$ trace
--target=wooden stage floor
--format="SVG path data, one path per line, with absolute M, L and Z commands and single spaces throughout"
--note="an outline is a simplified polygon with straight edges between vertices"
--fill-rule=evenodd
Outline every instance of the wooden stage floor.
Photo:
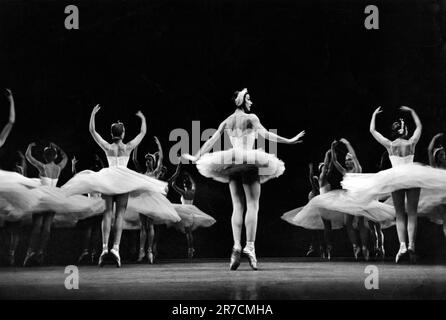
M 162 261 L 154 265 L 140 264 L 124 264 L 122 268 L 118 269 L 111 265 L 100 268 L 96 266 L 79 266 L 79 289 L 67 290 L 64 284 L 67 274 L 64 274 L 65 266 L 54 266 L 35 268 L 0 268 L 0 299 L 7 299 L 182 299 L 192 300 L 233 299 L 381 299 L 446 299 L 446 265 L 396 265 L 391 262 L 366 262 L 343 261 L 328 262 L 298 258 L 282 258 L 280 259 L 259 259 L 260 270 L 256 272 L 250 270 L 248 263 L 244 260 L 238 271 L 228 271 L 228 261 L 224 260 Z M 367 276 L 364 269 L 369 265 L 377 266 L 379 273 L 379 289 L 366 289 L 364 282 Z

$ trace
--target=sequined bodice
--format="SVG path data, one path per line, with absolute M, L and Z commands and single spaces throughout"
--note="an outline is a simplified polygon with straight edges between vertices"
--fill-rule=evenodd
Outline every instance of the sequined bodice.
M 127 167 L 128 162 L 130 157 L 128 156 L 107 156 L 107 159 L 109 167 Z
M 393 155 L 389 155 L 389 158 L 393 168 L 397 166 L 406 164 L 413 163 L 414 157 L 414 155 L 408 155 L 403 157 L 401 156 Z
M 57 185 L 58 179 L 48 178 L 50 177 L 43 177 L 41 176 L 40 178 L 42 185 L 53 187 L 56 187 Z

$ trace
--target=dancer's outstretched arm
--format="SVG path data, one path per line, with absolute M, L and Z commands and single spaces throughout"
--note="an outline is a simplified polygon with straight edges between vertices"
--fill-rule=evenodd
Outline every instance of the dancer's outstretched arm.
M 52 146 L 58 153 L 59 151 L 62 156 L 62 160 L 57 164 L 60 168 L 61 170 L 64 169 L 67 164 L 68 160 L 68 156 L 67 155 L 64 151 L 64 150 L 59 147 L 59 146 L 54 143 L 50 143 L 51 148 Z
M 443 133 L 437 133 L 432 139 L 428 147 L 428 152 L 429 162 L 430 166 L 434 167 L 438 166 L 437 165 L 435 161 L 434 155 L 433 153 L 436 141 L 441 137 L 443 136 Z
M 135 114 L 141 119 L 141 126 L 140 133 L 132 140 L 127 144 L 127 149 L 130 151 L 134 149 L 137 145 L 139 145 L 142 140 L 146 134 L 147 130 L 146 119 L 144 115 L 143 115 L 141 111 L 139 111 Z
M 43 171 L 44 165 L 44 164 L 33 157 L 32 152 L 32 148 L 37 144 L 33 142 L 34 143 L 30 143 L 27 149 L 25 154 L 26 158 L 32 165 L 38 169 L 39 173 Z
M 335 150 L 335 145 L 336 147 L 337 142 L 335 139 L 332 143 L 331 148 L 331 154 L 332 162 L 335 168 L 343 175 L 347 174 L 346 173 L 346 171 L 344 167 L 338 162 L 337 157 Z
M 418 116 L 414 110 L 413 109 L 406 106 L 402 106 L 400 109 L 400 110 L 410 112 L 414 121 L 416 125 L 416 128 L 412 136 L 409 140 L 411 143 L 415 145 L 419 141 L 422 131 L 422 125 L 420 120 Z
M 207 153 L 214 145 L 223 132 L 226 126 L 226 120 L 219 125 L 219 126 L 217 130 L 212 136 L 211 138 L 207 140 L 201 148 L 196 154 L 192 156 L 188 154 L 184 154 L 183 157 L 189 160 L 194 161 L 198 160 L 202 155 Z
M 344 138 L 341 138 L 340 141 L 346 145 L 348 152 L 352 155 L 352 159 L 355 167 L 355 173 L 362 173 L 362 168 L 357 157 L 356 153 L 354 149 L 348 140 Z
M 107 142 L 96 132 L 95 127 L 95 118 L 96 114 L 100 109 L 100 107 L 98 103 L 93 109 L 91 114 L 89 126 L 89 130 L 93 138 L 100 147 L 106 152 L 111 149 L 111 145 Z
M 389 148 L 391 144 L 391 142 L 375 129 L 376 115 L 382 112 L 382 111 L 381 107 L 378 107 L 374 112 L 371 119 L 370 126 L 370 132 L 375 139 L 382 145 L 387 148 Z
M 172 176 L 168 179 L 169 184 L 170 183 L 175 180 L 178 176 L 180 171 L 181 166 L 181 162 L 179 158 L 178 166 L 177 164 L 176 170 Z
M 142 168 L 139 162 L 137 157 L 138 149 L 138 145 L 133 149 L 132 154 L 132 160 L 134 164 L 137 171 L 141 173 L 143 172 Z
M 15 122 L 15 109 L 14 100 L 12 94 L 12 92 L 8 89 L 6 89 L 6 95 L 9 101 L 10 105 L 10 111 L 9 120 L 7 124 L 5 126 L 0 134 L 0 146 L 1 148 L 4 144 L 12 129 L 13 125 Z
M 252 123 L 253 121 L 253 125 L 257 132 L 259 134 L 266 139 L 269 140 L 281 143 L 291 144 L 300 143 L 302 142 L 301 138 L 305 135 L 305 131 L 301 131 L 299 134 L 294 137 L 290 139 L 282 137 L 274 133 L 267 130 L 260 122 L 259 118 L 255 115 L 253 113 L 252 117 L 253 117 Z

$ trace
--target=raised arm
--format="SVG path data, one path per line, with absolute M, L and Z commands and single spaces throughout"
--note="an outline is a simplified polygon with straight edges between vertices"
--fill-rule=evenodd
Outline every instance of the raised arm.
M 337 157 L 335 150 L 335 146 L 337 145 L 337 141 L 335 140 L 334 140 L 331 145 L 331 156 L 332 162 L 335 168 L 343 175 L 347 174 L 346 173 L 346 169 L 338 162 Z
M 443 136 L 443 133 L 439 133 L 435 135 L 430 142 L 428 148 L 428 152 L 429 162 L 430 166 L 435 167 L 436 167 L 436 164 L 433 152 L 434 150 L 435 144 L 438 139 Z
M 352 159 L 355 167 L 355 172 L 360 173 L 362 172 L 362 168 L 357 157 L 356 153 L 354 149 L 348 140 L 344 138 L 341 138 L 340 140 L 347 148 L 348 152 L 352 155 Z
M 313 163 L 310 163 L 309 166 L 309 179 L 311 187 L 314 192 L 318 190 L 319 188 L 318 184 L 316 184 L 316 182 L 314 178 L 314 168 Z
M 138 146 L 146 134 L 147 130 L 146 119 L 144 115 L 143 115 L 141 111 L 139 111 L 135 114 L 141 119 L 141 126 L 140 133 L 132 140 L 127 144 L 127 148 L 128 150 L 132 150 L 137 146 Z
M 178 163 L 178 164 L 174 173 L 168 180 L 169 184 L 172 180 L 173 181 L 176 179 L 180 172 L 181 168 L 182 165 L 180 159 Z
M 60 168 L 61 170 L 65 168 L 68 162 L 68 157 L 66 153 L 65 153 L 63 149 L 62 149 L 57 145 L 56 144 L 51 142 L 50 145 L 53 148 L 62 155 L 62 160 L 57 164 Z
M 156 136 L 154 138 L 158 148 L 158 151 L 155 153 L 158 155 L 157 160 L 156 172 L 158 172 L 162 169 L 163 163 L 163 150 L 161 145 L 160 142 Z
M 71 170 L 73 175 L 75 175 L 77 172 L 76 163 L 77 165 L 78 161 L 74 155 L 71 161 Z
M 189 179 L 191 184 L 191 189 L 194 193 L 196 189 L 196 184 L 192 176 L 187 172 L 185 172 L 185 176 L 186 174 Z
M 95 125 L 95 118 L 96 114 L 100 109 L 99 103 L 98 105 L 97 105 L 93 108 L 90 119 L 89 126 L 89 130 L 93 138 L 98 145 L 105 151 L 109 150 L 110 148 L 110 144 L 106 141 L 96 132 Z
M 409 140 L 409 141 L 415 145 L 419 140 L 421 136 L 422 130 L 422 125 L 420 120 L 418 116 L 414 110 L 413 109 L 406 106 L 402 106 L 400 109 L 400 110 L 408 112 L 410 112 L 415 123 L 416 127 L 416 128 L 412 136 Z
M 382 135 L 382 134 L 377 131 L 376 132 L 375 126 L 376 118 L 377 114 L 381 113 L 382 111 L 381 107 L 378 107 L 374 112 L 371 119 L 370 126 L 370 132 L 375 139 L 382 145 L 387 148 L 389 148 L 391 143 L 390 144 L 390 140 L 389 140 Z
M 259 118 L 257 116 L 253 115 L 253 125 L 259 135 L 260 135 L 266 139 L 280 143 L 293 144 L 302 142 L 301 138 L 305 135 L 305 131 L 301 131 L 299 134 L 294 137 L 290 139 L 282 137 L 274 133 L 269 131 L 265 128 L 263 126 L 260 122 Z
M 331 171 L 333 166 L 331 159 L 331 149 L 330 149 L 326 152 L 325 156 L 322 170 L 319 177 L 319 186 L 321 186 L 325 183 L 327 178 Z
M 30 143 L 26 151 L 25 156 L 28 161 L 35 167 L 39 170 L 39 174 L 43 169 L 44 167 L 44 164 L 36 159 L 32 156 L 32 148 L 37 144 L 33 142 L 34 143 Z
M 20 162 L 18 163 L 16 163 L 16 170 L 19 171 L 20 169 L 20 173 L 24 176 L 27 176 L 27 164 L 26 159 L 22 152 L 20 150 L 18 151 L 17 152 L 20 159 Z
M 13 125 L 15 122 L 15 109 L 14 100 L 12 94 L 12 92 L 8 89 L 6 89 L 6 95 L 9 101 L 10 105 L 10 111 L 8 123 L 5 126 L 0 134 L 0 146 L 1 148 L 4 144 L 12 129 Z
M 138 160 L 137 154 L 138 152 L 138 145 L 133 149 L 132 154 L 132 160 L 134 164 L 137 171 L 139 172 L 143 172 L 142 168 Z

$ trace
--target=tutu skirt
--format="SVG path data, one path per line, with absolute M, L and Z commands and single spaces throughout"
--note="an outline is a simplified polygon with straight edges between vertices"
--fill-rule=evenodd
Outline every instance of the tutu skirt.
M 83 194 L 99 192 L 103 195 L 116 195 L 130 193 L 131 196 L 136 196 L 148 191 L 166 194 L 167 183 L 134 171 L 122 166 L 115 167 L 103 168 L 98 172 L 87 170 L 82 171 L 77 174 L 64 185 L 62 187 L 63 190 L 69 194 Z
M 139 214 L 142 214 L 152 219 L 154 224 L 166 224 L 179 222 L 181 219 L 171 202 L 163 195 L 157 192 L 147 192 L 135 197 L 129 197 L 126 213 L 124 219 L 130 223 L 130 225 L 135 224 L 131 221 L 140 221 Z
M 241 173 L 255 171 L 259 176 L 261 184 L 271 179 L 282 175 L 285 169 L 284 163 L 275 156 L 275 155 L 267 153 L 261 149 L 254 149 L 250 150 L 239 148 L 233 148 L 224 151 L 220 151 L 204 154 L 196 163 L 198 171 L 204 176 L 224 183 L 228 183 L 231 177 Z
M 200 210 L 195 205 L 189 204 L 173 204 L 174 207 L 181 219 L 181 220 L 173 225 L 174 228 L 184 233 L 185 233 L 186 228 L 190 228 L 193 231 L 200 227 L 209 227 L 213 225 L 216 221 L 214 218 Z
M 361 202 L 344 190 L 334 190 L 315 197 L 290 220 L 290 213 L 286 213 L 283 218 L 287 221 L 295 225 L 308 229 L 323 229 L 324 226 L 321 218 L 332 221 L 332 229 L 339 229 L 345 224 L 345 214 L 363 217 L 373 221 L 386 223 L 394 220 L 395 216 L 394 208 L 387 204 L 379 202 L 375 200 L 365 203 Z
M 354 194 L 355 197 L 364 201 L 375 199 L 379 197 L 401 189 L 419 188 L 429 190 L 436 192 L 444 192 L 446 195 L 446 170 L 431 167 L 415 163 L 409 163 L 396 166 L 392 168 L 375 173 L 358 174 L 350 173 L 346 174 L 342 182 L 343 188 Z M 432 199 L 432 206 L 441 202 L 440 198 L 433 197 Z

